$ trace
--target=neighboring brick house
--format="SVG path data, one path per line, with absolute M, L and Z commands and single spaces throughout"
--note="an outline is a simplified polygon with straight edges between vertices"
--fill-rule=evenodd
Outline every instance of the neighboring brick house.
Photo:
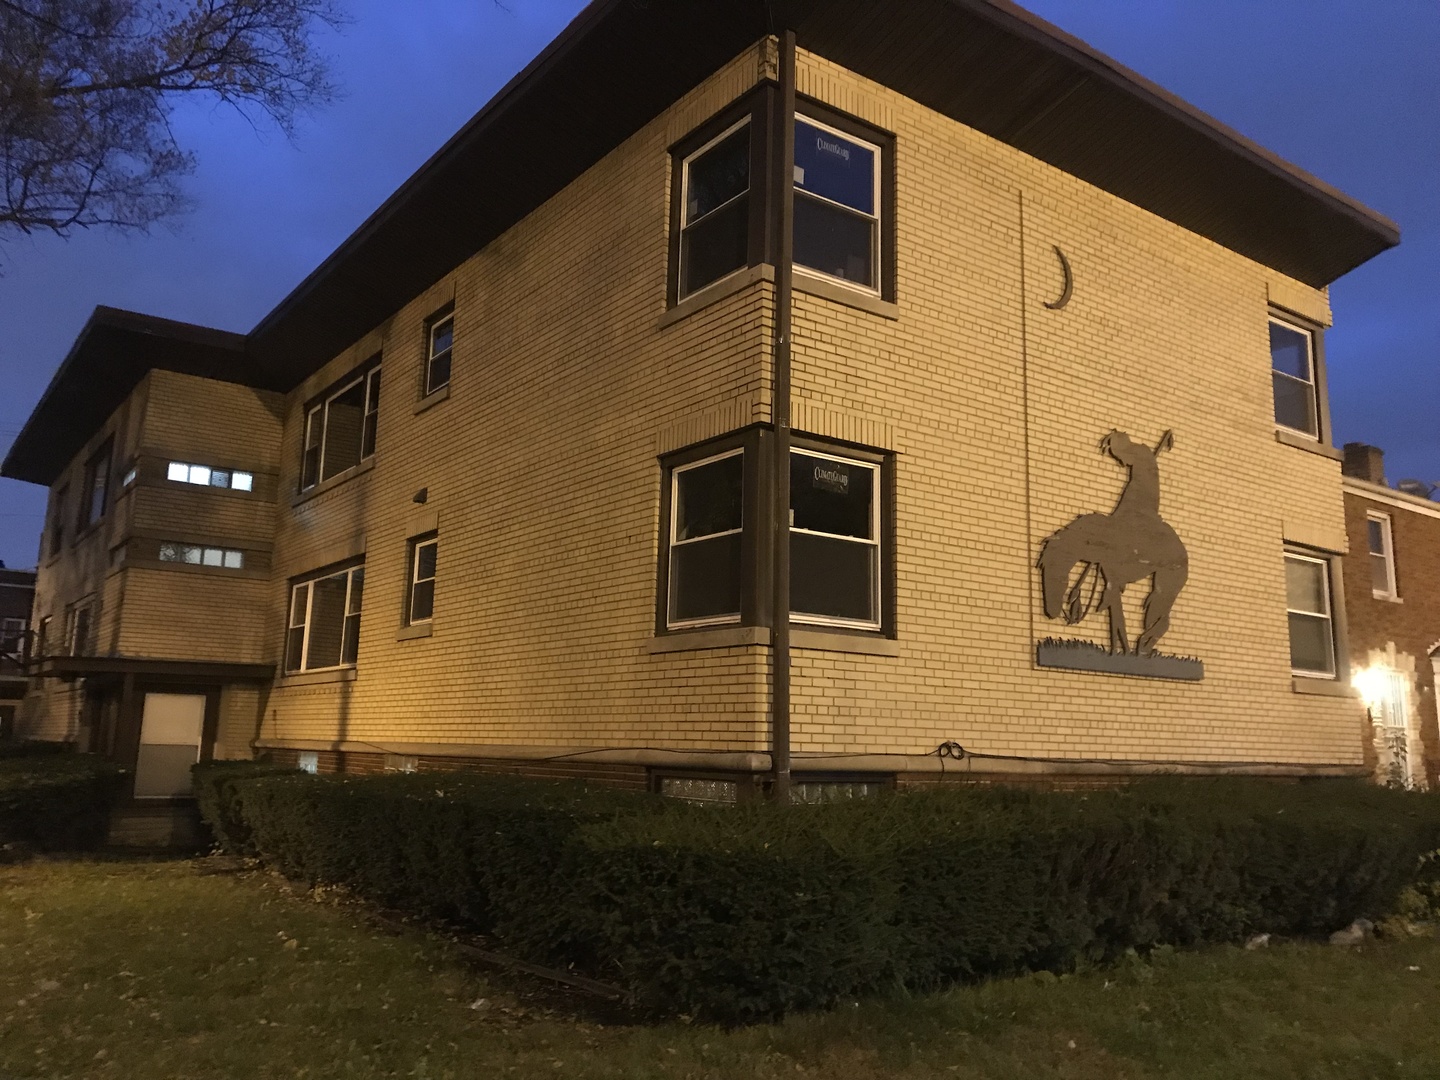
M 1440 662 L 1440 505 L 1431 499 L 1423 486 L 1401 481 L 1410 491 L 1390 487 L 1386 480 L 1381 449 L 1351 442 L 1344 447 L 1344 495 L 1349 546 L 1345 590 L 1355 682 L 1365 700 L 1373 726 L 1366 757 L 1382 781 L 1414 787 L 1434 787 L 1440 783 L 1440 734 L 1437 730 L 1436 667 Z
M 14 737 L 19 706 L 27 691 L 28 681 L 23 664 L 26 655 L 28 631 L 35 589 L 36 575 L 34 571 L 9 569 L 0 561 L 0 741 Z
M 36 613 L 50 634 L 26 721 L 32 733 L 95 744 L 179 790 L 187 759 L 261 751 L 323 770 L 473 766 L 596 776 L 699 797 L 743 798 L 771 768 L 772 710 L 787 720 L 803 794 L 965 776 L 1120 776 L 1159 770 L 1341 776 L 1363 772 L 1362 707 L 1349 685 L 1339 571 L 1347 537 L 1320 348 L 1332 280 L 1399 241 L 1395 226 L 1018 8 L 999 1 L 647 5 L 601 0 L 586 12 L 246 337 L 99 310 L 0 469 L 52 489 Z M 774 410 L 789 370 L 793 451 L 780 471 Z M 776 591 L 773 535 L 790 543 L 790 592 Z M 771 641 L 773 601 L 789 598 L 790 649 Z M 770 29 L 794 28 L 795 54 Z

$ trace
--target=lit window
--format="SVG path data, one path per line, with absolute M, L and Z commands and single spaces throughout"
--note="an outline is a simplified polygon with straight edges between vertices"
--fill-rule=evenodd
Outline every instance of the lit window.
M 306 671 L 353 665 L 357 659 L 364 577 L 364 566 L 360 565 L 321 577 L 297 583 L 292 588 L 287 625 L 285 666 L 287 671 Z
M 433 617 L 438 548 L 438 539 L 433 536 L 412 541 L 411 547 L 409 596 L 407 602 L 407 623 L 414 624 L 429 621 Z
M 795 118 L 794 223 L 794 264 L 872 290 L 879 291 L 880 211 L 881 148 L 808 118 Z
M 428 348 L 425 391 L 427 395 L 441 389 L 449 384 L 451 375 L 451 361 L 454 327 L 454 319 L 452 314 L 439 314 L 430 321 L 427 336 Z
M 249 492 L 253 490 L 253 476 L 250 472 L 234 471 L 231 476 L 231 486 L 233 490 Z
M 161 542 L 159 546 L 159 561 L 231 569 L 243 569 L 244 563 L 243 551 L 187 544 L 175 542 Z
M 312 751 L 300 751 L 297 756 L 297 768 L 302 771 L 312 774 L 318 774 L 319 768 L 319 763 L 318 752 Z
M 1398 597 L 1394 559 L 1392 525 L 1390 516 L 1382 513 L 1369 513 L 1367 517 L 1368 545 L 1373 597 L 1384 599 L 1394 599 Z
M 880 470 L 878 464 L 806 450 L 793 450 L 791 457 L 791 609 L 795 620 L 876 629 L 880 628 L 880 549 L 879 504 Z
M 751 125 L 747 118 L 726 130 L 684 159 L 681 168 L 682 193 L 679 262 L 679 293 L 682 297 L 747 265 L 749 256 Z
M 738 449 L 671 470 L 668 625 L 672 627 L 697 626 L 738 621 L 741 614 L 744 452 Z
M 1281 427 L 1319 439 L 1317 384 L 1314 359 L 1314 335 L 1309 331 L 1272 317 L 1269 323 L 1269 329 L 1276 424 Z
M 134 484 L 137 478 L 138 472 L 137 468 L 132 465 L 126 472 L 122 479 L 122 488 L 128 488 Z
M 1328 559 L 1286 552 L 1285 559 L 1287 606 L 1292 670 L 1294 674 L 1313 677 L 1334 678 L 1336 674 L 1336 659 Z
M 209 487 L 226 488 L 243 491 L 251 491 L 253 487 L 253 473 L 235 470 L 214 468 L 209 466 L 171 461 L 167 469 L 167 479 L 171 481 Z
M 301 484 L 302 491 L 355 466 L 374 454 L 381 370 L 376 366 L 367 373 L 351 380 L 308 411 L 305 426 Z

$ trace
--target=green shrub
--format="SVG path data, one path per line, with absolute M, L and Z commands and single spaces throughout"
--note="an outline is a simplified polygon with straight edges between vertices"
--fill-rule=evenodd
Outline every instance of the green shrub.
M 1440 799 L 1346 782 L 1281 785 L 1260 781 L 1157 781 L 1089 795 L 959 786 L 851 802 L 781 808 L 762 803 L 720 811 L 611 790 L 492 777 L 420 774 L 366 778 L 261 776 L 228 780 L 229 804 L 256 849 L 282 871 L 311 882 L 341 883 L 384 905 L 459 922 L 493 935 L 507 951 L 618 982 L 650 1009 L 728 1022 L 755 1020 L 892 988 L 926 989 L 960 980 L 1028 970 L 1063 970 L 1158 946 L 1241 940 L 1252 932 L 1305 935 L 1328 932 L 1359 916 L 1385 914 L 1415 875 L 1419 856 L 1440 846 Z
M 293 768 L 274 764 L 267 761 L 207 761 L 192 766 L 192 781 L 199 813 L 220 848 L 231 855 L 255 855 L 249 836 L 249 829 L 235 802 L 233 784 L 240 779 L 279 774 L 291 775 L 298 771 Z
M 108 831 L 109 813 L 125 780 L 123 771 L 108 761 L 89 755 L 46 752 L 0 759 L 0 843 L 21 843 L 43 851 L 91 850 L 104 843 Z

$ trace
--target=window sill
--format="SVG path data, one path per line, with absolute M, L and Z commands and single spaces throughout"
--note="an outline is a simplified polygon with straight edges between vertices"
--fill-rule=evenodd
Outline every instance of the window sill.
M 357 668 L 347 667 L 308 672 L 300 672 L 284 675 L 277 681 L 280 688 L 300 687 L 304 686 L 354 682 L 357 676 Z
M 354 479 L 369 472 L 374 466 L 375 458 L 373 455 L 360 463 L 319 483 L 292 497 L 290 505 L 293 509 L 319 496 L 337 488 Z
M 770 628 L 758 626 L 730 626 L 675 632 L 655 636 L 646 643 L 645 652 L 652 654 L 751 646 L 769 646 L 771 642 Z M 791 635 L 791 649 L 837 652 L 881 656 L 899 656 L 901 644 L 896 640 L 866 633 L 851 633 L 803 628 L 792 624 Z
M 1321 443 L 1317 440 L 1297 433 L 1276 429 L 1275 438 L 1278 443 L 1337 461 L 1344 461 L 1343 452 L 1332 447 Z
M 447 400 L 450 396 L 450 384 L 446 383 L 445 385 L 423 397 L 414 405 L 413 415 L 418 415 L 430 409 L 441 402 Z
M 663 329 L 709 306 L 740 292 L 761 281 L 774 281 L 774 267 L 766 263 L 734 271 L 728 276 L 710 284 L 688 296 L 664 313 L 658 322 L 658 328 Z
M 400 641 L 427 638 L 433 636 L 433 620 L 424 622 L 402 626 L 397 632 L 396 640 Z
M 796 292 L 817 296 L 891 320 L 899 320 L 899 310 L 897 305 L 876 295 L 823 278 L 812 276 L 797 267 L 793 277 L 793 287 Z
M 1404 604 L 1404 599 L 1397 596 L 1385 593 L 1372 592 L 1372 598 L 1375 600 L 1395 604 Z
M 1292 681 L 1292 691 L 1297 694 L 1346 698 L 1358 698 L 1358 691 L 1347 683 L 1321 677 L 1293 676 Z

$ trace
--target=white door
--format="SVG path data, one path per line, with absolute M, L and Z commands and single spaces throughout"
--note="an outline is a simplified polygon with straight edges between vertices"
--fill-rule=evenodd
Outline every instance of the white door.
M 144 701 L 139 749 L 135 775 L 135 796 L 141 799 L 192 795 L 191 767 L 198 761 L 203 733 L 206 697 L 198 694 L 146 693 Z
M 1391 786 L 1413 788 L 1416 783 L 1416 772 L 1411 755 L 1408 691 L 1408 677 L 1401 673 L 1387 670 L 1383 673 L 1381 691 L 1375 715 L 1377 727 L 1377 748 L 1380 754 L 1383 781 Z

